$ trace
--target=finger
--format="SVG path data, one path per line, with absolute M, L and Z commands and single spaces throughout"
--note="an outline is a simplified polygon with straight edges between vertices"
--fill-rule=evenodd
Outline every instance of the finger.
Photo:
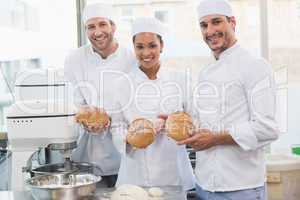
M 194 145 L 190 145 L 194 150 L 199 151 L 203 150 L 203 146 L 201 145 L 196 145 L 198 144 Z
M 110 118 L 105 125 L 105 129 L 106 128 L 110 127 L 111 123 L 111 122 Z
M 191 137 L 192 138 L 188 138 L 184 140 L 177 142 L 178 145 L 187 145 L 191 144 L 195 142 L 195 138 Z
M 159 114 L 157 117 L 164 120 L 167 120 L 168 116 L 167 114 Z
M 88 125 L 86 126 L 85 127 L 87 131 L 92 132 L 92 126 Z
M 109 122 L 104 126 L 106 129 L 110 127 L 110 122 Z
M 210 133 L 212 132 L 208 129 L 198 129 L 196 132 L 196 134 L 201 134 Z

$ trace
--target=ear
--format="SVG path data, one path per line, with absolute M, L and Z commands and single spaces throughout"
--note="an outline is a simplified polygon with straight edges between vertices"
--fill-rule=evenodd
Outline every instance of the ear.
M 115 33 L 116 29 L 116 25 L 114 23 L 110 26 L 112 26 L 112 32 Z
M 236 20 L 234 16 L 231 16 L 230 19 L 230 23 L 234 31 L 235 31 L 236 25 Z
M 164 44 L 162 40 L 161 45 L 160 53 L 162 53 L 163 52 Z

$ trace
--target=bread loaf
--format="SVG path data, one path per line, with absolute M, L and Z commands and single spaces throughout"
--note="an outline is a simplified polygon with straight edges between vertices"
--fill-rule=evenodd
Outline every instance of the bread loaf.
M 151 144 L 154 140 L 155 136 L 155 131 L 154 126 L 152 122 L 146 119 L 142 118 L 138 118 L 131 123 L 128 129 L 127 137 L 126 138 L 128 143 L 134 147 L 139 148 L 145 148 Z
M 76 122 L 77 122 L 84 125 L 85 126 L 98 126 L 102 127 L 106 126 L 109 122 L 109 117 L 107 113 L 106 113 L 104 109 L 99 108 L 91 106 L 82 106 L 79 111 L 76 115 L 75 118 Z
M 192 135 L 194 128 L 193 122 L 191 117 L 190 116 L 190 115 L 184 112 L 175 112 L 168 116 L 168 117 L 166 121 L 166 125 L 165 125 L 168 136 L 177 141 L 180 141 L 186 139 Z

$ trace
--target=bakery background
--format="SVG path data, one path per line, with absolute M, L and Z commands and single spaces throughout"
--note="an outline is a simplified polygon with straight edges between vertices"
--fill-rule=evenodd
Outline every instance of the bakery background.
M 278 141 L 273 144 L 267 149 L 269 174 L 268 179 L 270 199 L 290 199 L 286 195 L 294 192 L 299 186 L 300 169 L 298 160 L 299 156 L 292 153 L 292 148 L 300 147 L 300 127 L 298 121 L 300 110 L 297 105 L 300 99 L 300 68 L 299 64 L 300 44 L 300 2 L 296 0 L 231 0 L 237 19 L 237 35 L 242 45 L 255 54 L 260 54 L 271 62 L 276 74 L 278 107 L 277 117 L 283 134 Z M 0 144 L 1 148 L 0 159 L 0 190 L 8 190 L 12 189 L 11 170 L 12 165 L 11 152 L 7 150 L 7 129 L 5 108 L 14 103 L 12 94 L 17 76 L 20 71 L 30 69 L 57 68 L 63 67 L 64 58 L 71 51 L 87 41 L 85 37 L 80 20 L 80 12 L 85 4 L 102 1 L 88 0 L 66 0 L 62 1 L 56 0 L 7 0 L 0 3 L 0 66 L 1 70 L 0 77 Z M 130 32 L 130 26 L 135 17 L 143 15 L 154 16 L 170 27 L 169 33 L 170 37 L 166 41 L 166 47 L 162 57 L 170 68 L 186 68 L 196 74 L 201 68 L 198 63 L 207 64 L 210 55 L 206 46 L 202 41 L 196 19 L 196 13 L 192 12 L 197 4 L 197 0 L 113 0 L 118 16 L 117 26 L 118 25 L 117 38 L 121 44 L 131 47 Z M 194 162 L 194 155 L 191 153 L 191 162 Z

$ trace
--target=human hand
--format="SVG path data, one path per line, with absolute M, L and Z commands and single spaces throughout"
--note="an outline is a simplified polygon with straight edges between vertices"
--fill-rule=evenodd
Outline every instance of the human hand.
M 105 111 L 104 109 L 93 106 L 85 105 L 86 106 L 82 106 L 79 111 L 76 115 L 75 118 L 76 122 L 82 125 L 84 129 L 88 131 L 90 133 L 102 133 L 105 129 L 109 128 L 110 124 L 110 119 L 108 115 Z
M 156 133 L 159 133 L 166 128 L 165 127 L 166 120 L 168 117 L 169 116 L 165 114 L 161 114 L 159 115 L 158 115 L 156 119 L 155 119 L 153 123 L 154 123 L 154 126 Z
M 98 123 L 83 124 L 84 129 L 88 131 L 90 133 L 99 133 L 99 134 L 104 132 L 105 130 L 109 129 L 111 122 L 111 120 L 109 119 L 106 124 L 102 125 Z
M 216 145 L 216 137 L 214 133 L 209 130 L 205 129 L 199 129 L 194 133 L 192 137 L 188 138 L 177 143 L 177 144 L 182 145 L 188 145 L 190 146 L 197 151 L 205 150 L 210 148 Z

